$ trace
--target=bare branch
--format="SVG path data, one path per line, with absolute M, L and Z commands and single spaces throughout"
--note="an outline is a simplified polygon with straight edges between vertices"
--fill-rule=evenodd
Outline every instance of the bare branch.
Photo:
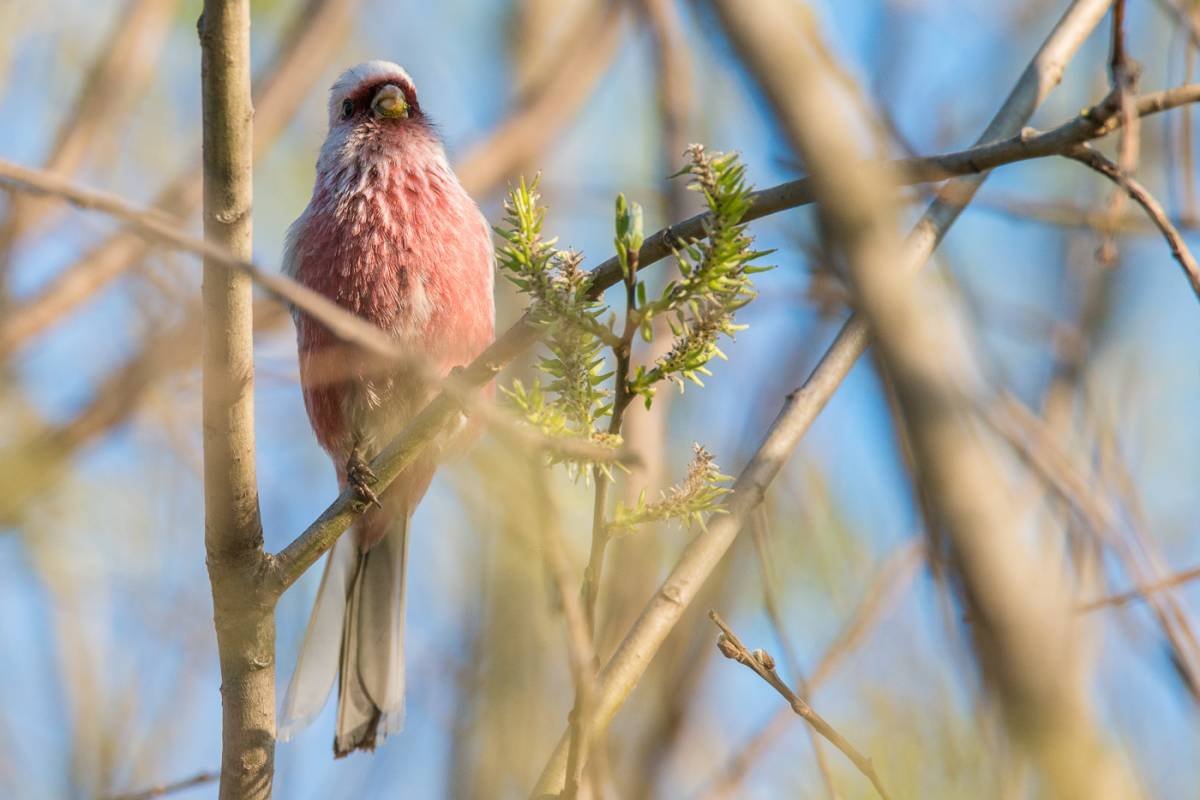
M 159 785 L 135 792 L 112 796 L 107 800 L 151 800 L 218 780 L 219 774 L 215 772 L 201 772 L 191 777 L 171 783 Z
M 567 800 L 572 800 L 579 795 L 583 782 L 583 775 L 591 739 L 582 724 L 589 716 L 596 689 L 595 654 L 586 610 L 578 593 L 573 587 L 571 570 L 560 528 L 557 510 L 553 508 L 544 470 L 531 463 L 539 507 L 547 510 L 540 524 L 544 558 L 565 616 L 568 660 L 576 697 L 571 716 L 571 746 L 568 761 L 568 777 L 563 796 Z
M 1180 586 L 1200 578 L 1200 567 L 1194 567 L 1175 573 L 1152 583 L 1142 584 L 1131 590 L 1110 595 L 1082 604 L 1077 607 L 1078 612 L 1089 612 L 1104 608 L 1122 606 L 1137 600 L 1150 601 L 1150 596 L 1157 593 Z
M 864 756 L 824 719 L 803 699 L 793 692 L 776 672 L 774 659 L 764 650 L 750 651 L 716 612 L 709 610 L 709 617 L 723 633 L 716 644 L 723 655 L 748 667 L 773 688 L 786 700 L 793 711 L 807 722 L 823 737 L 841 751 L 870 782 L 880 796 L 886 800 L 889 796 L 875 772 L 871 759 Z
M 759 563 L 762 581 L 764 607 L 784 656 L 784 661 L 792 675 L 797 695 L 806 702 L 811 696 L 811 686 L 805 675 L 795 648 L 788 634 L 779 598 L 774 569 L 774 559 L 769 538 L 766 505 L 760 505 L 754 510 L 750 528 L 752 540 Z M 821 742 L 810 726 L 806 731 L 809 737 L 818 771 L 830 798 L 839 797 Z
M 1171 222 L 1162 206 L 1142 185 L 1122 171 L 1120 167 L 1090 147 L 1080 145 L 1068 149 L 1063 155 L 1093 169 L 1121 187 L 1147 214 L 1166 240 L 1175 259 L 1179 263 L 1195 294 L 1200 298 L 1200 267 L 1177 228 Z
M 920 563 L 924 551 L 920 539 L 914 539 L 893 552 L 880 567 L 851 615 L 822 655 L 807 682 L 808 692 L 815 692 L 837 669 L 844 660 L 882 619 L 891 602 L 910 584 Z M 710 782 L 710 788 L 701 795 L 707 799 L 729 797 L 756 760 L 764 754 L 771 743 L 788 729 L 786 723 L 793 719 L 789 708 L 782 708 L 750 738 L 745 746 L 727 761 L 717 777 Z

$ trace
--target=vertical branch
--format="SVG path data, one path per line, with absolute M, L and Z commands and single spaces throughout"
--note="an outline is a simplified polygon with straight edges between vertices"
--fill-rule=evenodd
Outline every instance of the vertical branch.
M 1112 26 L 1109 68 L 1111 85 L 1119 111 L 1122 125 L 1118 137 L 1118 162 L 1123 172 L 1130 175 L 1136 170 L 1140 146 L 1140 119 L 1136 107 L 1136 92 L 1140 68 L 1128 57 L 1125 44 L 1125 0 L 1115 0 L 1112 11 Z M 1098 255 L 1100 266 L 1108 271 L 1116 267 L 1117 261 L 1116 229 L 1127 199 L 1122 191 L 1114 191 L 1109 198 L 1105 213 L 1105 224 L 1102 230 L 1102 239 Z
M 571 716 L 571 729 L 566 782 L 562 797 L 567 800 L 580 796 L 585 785 L 584 770 L 587 764 L 590 733 L 582 724 L 590 715 L 596 687 L 595 656 L 586 612 L 580 599 L 571 589 L 571 568 L 559 526 L 559 517 L 551 499 L 544 469 L 540 465 L 530 462 L 538 506 L 549 511 L 539 519 L 542 535 L 542 547 L 546 567 L 562 606 L 566 627 L 566 642 L 569 667 L 576 694 L 575 702 Z M 594 781 L 589 796 L 597 797 L 601 785 Z
M 1178 175 L 1183 181 L 1181 219 L 1188 225 L 1194 225 L 1198 217 L 1197 191 L 1193 157 L 1194 137 L 1193 133 L 1192 108 L 1188 106 L 1180 110 L 1179 117 L 1179 135 L 1176 143 L 1178 162 Z M 1184 40 L 1184 67 L 1183 83 L 1191 82 L 1194 71 L 1197 44 L 1190 37 Z M 1200 9 L 1192 11 L 1194 21 L 1200 21 Z M 1163 127 L 1168 137 L 1165 143 L 1169 149 L 1169 124 Z M 1168 172 L 1174 171 L 1168 166 Z
M 635 206 L 629 212 L 629 220 L 636 220 L 636 242 L 630 247 L 619 230 L 618 247 L 627 250 L 623 263 L 623 280 L 626 296 L 624 326 L 619 340 L 613 346 L 616 363 L 614 378 L 615 393 L 608 431 L 609 436 L 620 436 L 625 412 L 635 395 L 630 391 L 629 377 L 633 339 L 639 328 L 640 318 L 638 313 L 636 292 L 639 250 L 641 245 L 641 210 Z M 611 481 L 605 465 L 597 465 L 593 472 L 596 487 L 593 514 L 593 530 L 588 563 L 584 571 L 583 595 L 590 633 L 594 638 L 596 629 L 596 608 L 606 549 L 611 537 L 606 518 L 608 491 Z M 619 227 L 626 208 L 622 196 L 618 202 L 618 223 Z
M 252 320 L 251 282 L 247 276 L 206 258 L 202 294 L 204 312 L 203 349 L 203 430 L 207 560 L 211 584 L 222 682 L 223 737 L 220 794 L 222 800 L 269 798 L 272 784 L 275 725 L 273 604 L 264 600 L 260 581 L 265 565 L 254 462 Z M 203 132 L 204 229 L 207 240 L 246 260 L 251 254 L 252 148 L 252 111 L 249 49 L 250 0 L 206 0 L 198 27 L 201 50 Z
M 685 219 L 698 203 L 685 180 L 667 177 L 678 170 L 687 145 L 694 140 L 692 121 L 694 104 L 693 71 L 679 0 L 640 0 L 638 12 L 648 35 L 654 61 L 659 134 L 657 163 L 653 170 L 660 175 L 662 219 L 669 222 Z M 657 536 L 627 537 L 613 543 L 609 558 L 623 579 L 606 587 L 605 624 L 597 640 L 601 649 L 633 621 L 647 592 L 652 590 L 661 558 L 662 540 Z M 643 491 L 652 494 L 666 486 L 667 421 L 675 393 L 662 391 L 650 408 L 632 403 L 624 416 L 622 438 L 631 451 L 638 453 L 639 463 L 631 464 L 622 481 L 620 496 L 625 505 L 634 505 Z M 645 365 L 647 369 L 668 353 L 672 343 L 671 331 L 664 317 L 652 321 L 654 338 L 633 353 L 632 369 Z M 673 263 L 652 280 L 650 285 L 660 287 L 679 275 Z M 657 764 L 653 750 L 646 750 L 643 764 Z M 695 659 L 679 659 L 687 663 L 686 671 L 691 672 Z M 654 747 L 670 745 L 658 738 Z M 681 705 L 687 703 L 686 698 L 678 698 Z
M 592 536 L 588 562 L 585 568 L 582 592 L 587 635 L 590 643 L 595 637 L 597 603 L 606 550 L 611 537 L 607 519 L 607 498 L 611 481 L 606 465 L 596 465 L 593 469 L 595 488 Z M 625 319 L 620 341 L 614 345 L 616 364 L 614 379 L 616 388 L 608 432 L 612 437 L 620 434 L 624 413 L 634 396 L 629 389 L 629 374 L 633 338 L 638 329 L 636 298 L 639 241 L 628 253 L 623 279 L 626 291 Z M 576 699 L 573 707 L 566 782 L 564 797 L 573 800 L 577 794 L 592 732 L 586 722 L 591 716 L 595 677 L 589 671 L 588 680 L 576 680 Z M 594 652 L 589 655 L 588 671 L 594 668 Z M 639 219 L 637 236 L 641 235 Z M 618 219 L 622 207 L 618 204 Z

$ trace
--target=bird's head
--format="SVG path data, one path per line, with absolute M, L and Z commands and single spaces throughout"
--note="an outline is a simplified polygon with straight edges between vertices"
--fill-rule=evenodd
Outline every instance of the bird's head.
M 340 76 L 331 89 L 329 109 L 330 131 L 381 130 L 424 121 L 412 79 L 400 66 L 386 61 L 374 60 L 351 67 Z

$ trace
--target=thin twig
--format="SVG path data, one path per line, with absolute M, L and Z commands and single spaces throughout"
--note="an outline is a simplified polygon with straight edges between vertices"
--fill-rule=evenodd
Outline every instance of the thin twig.
M 624 326 L 618 342 L 613 346 L 616 363 L 614 374 L 615 392 L 608 429 L 609 436 L 619 435 L 625 412 L 634 396 L 629 388 L 629 376 L 633 338 L 638 329 L 638 317 L 636 305 L 636 293 L 638 262 L 638 252 L 630 252 L 627 272 L 622 276 L 626 292 L 626 301 Z M 607 519 L 607 501 L 610 479 L 604 468 L 598 465 L 593 470 L 595 486 L 592 535 L 589 558 L 584 574 L 582 593 L 591 632 L 596 635 L 596 609 L 606 550 L 611 537 Z
M 1180 586 L 1200 578 L 1200 566 L 1178 572 L 1154 582 L 1140 585 L 1132 589 L 1093 600 L 1079 605 L 1076 609 L 1082 613 L 1094 611 L 1103 608 L 1121 606 L 1125 605 L 1136 600 L 1151 602 L 1150 595 Z
M 985 419 L 1043 479 L 1048 487 L 1077 513 L 1094 535 L 1116 554 L 1130 578 L 1140 587 L 1154 585 L 1158 577 L 1153 568 L 1140 559 L 1126 541 L 1119 508 L 1113 498 L 1092 488 L 1095 481 L 1081 464 L 1061 445 L 1040 419 L 1017 399 L 1006 393 L 988 407 Z M 1200 656 L 1190 622 L 1182 611 L 1169 602 L 1169 598 L 1150 591 L 1145 598 L 1173 651 L 1181 670 L 1193 691 L 1200 686 Z M 1145 538 L 1137 531 L 1136 538 Z
M 818 661 L 808 680 L 808 690 L 814 693 L 837 669 L 884 617 L 891 603 L 912 582 L 925 550 L 919 537 L 914 538 L 891 553 L 877 571 L 853 612 Z M 718 776 L 708 782 L 711 788 L 705 791 L 701 797 L 712 799 L 733 796 L 734 789 L 771 743 L 787 729 L 786 723 L 792 719 L 789 708 L 782 708 L 757 731 L 737 753 L 728 760 Z
M 1087 145 L 1077 145 L 1066 150 L 1062 155 L 1089 167 L 1120 186 L 1147 214 L 1166 240 L 1174 258 L 1180 265 L 1194 293 L 1200 298 L 1200 267 L 1177 228 L 1172 223 L 1160 203 L 1138 182 L 1123 172 L 1118 165 Z
M 191 777 L 170 783 L 158 785 L 134 792 L 111 796 L 106 800 L 151 800 L 218 780 L 220 774 L 216 772 L 201 772 Z
M 589 717 L 596 688 L 595 657 L 591 631 L 585 609 L 578 594 L 572 589 L 571 570 L 558 521 L 557 510 L 553 508 L 544 472 L 539 465 L 531 465 L 539 507 L 546 510 L 541 517 L 542 544 L 546 566 L 552 580 L 565 617 L 568 661 L 575 690 L 575 702 L 571 714 L 571 749 L 568 760 L 567 780 L 563 795 L 564 800 L 575 800 L 582 787 L 582 778 L 590 742 L 589 732 L 583 727 L 583 721 Z
M 1140 147 L 1140 121 L 1136 104 L 1136 92 L 1141 68 L 1127 55 L 1125 43 L 1125 18 L 1126 0 L 1116 0 L 1113 8 L 1112 39 L 1110 62 L 1110 79 L 1121 118 L 1122 129 L 1118 147 L 1118 162 L 1123 172 L 1131 175 L 1136 168 Z M 1113 211 L 1113 216 L 1119 216 L 1119 207 Z
M 677 170 L 679 159 L 690 142 L 697 140 L 692 123 L 696 92 L 693 65 L 681 14 L 681 4 L 675 0 L 640 0 L 637 4 L 652 45 L 651 50 L 655 64 L 655 91 L 658 115 L 658 156 L 654 170 L 661 175 L 661 207 L 664 220 L 680 220 L 696 203 L 696 194 L 688 189 L 687 182 L 669 177 Z M 664 487 L 668 419 L 675 394 L 661 391 L 649 408 L 635 403 L 630 406 L 623 421 L 622 440 L 636 449 L 643 458 L 643 465 L 627 471 L 622 480 L 621 495 L 626 505 L 633 506 L 643 491 L 651 494 Z M 621 570 L 634 570 L 623 587 L 611 587 L 610 624 L 628 608 L 636 586 L 649 585 L 654 559 L 646 557 L 646 550 L 658 546 L 650 537 L 643 537 L 624 546 L 613 558 L 624 558 Z M 651 320 L 653 335 L 650 342 L 633 354 L 633 367 L 644 366 L 648 369 L 668 353 L 674 340 L 665 314 Z M 677 277 L 678 267 L 670 263 L 656 278 L 660 286 Z M 648 753 L 641 763 L 651 767 Z M 641 787 L 650 792 L 649 783 Z
M 794 679 L 797 695 L 806 701 L 810 698 L 811 685 L 804 675 L 799 658 L 787 632 L 779 599 L 774 569 L 774 560 L 771 554 L 766 507 L 761 505 L 753 511 L 750 529 L 752 540 L 759 563 L 762 577 L 764 606 L 778 642 L 783 651 L 785 662 Z M 810 726 L 807 730 L 817 767 L 830 799 L 839 797 L 823 747 Z
M 771 686 L 786 700 L 793 711 L 807 722 L 823 737 L 841 751 L 870 782 L 880 796 L 886 800 L 889 796 L 876 773 L 870 758 L 863 755 L 809 705 L 806 701 L 796 694 L 778 674 L 772 657 L 764 650 L 750 651 L 716 612 L 710 609 L 709 617 L 722 632 L 716 645 L 723 655 L 748 667 Z

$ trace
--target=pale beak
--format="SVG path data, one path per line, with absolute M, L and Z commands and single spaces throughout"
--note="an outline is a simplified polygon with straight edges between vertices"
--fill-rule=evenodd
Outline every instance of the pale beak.
M 408 105 L 401 89 L 393 84 L 387 84 L 377 91 L 371 103 L 372 110 L 375 115 L 386 118 L 400 118 L 408 116 Z

